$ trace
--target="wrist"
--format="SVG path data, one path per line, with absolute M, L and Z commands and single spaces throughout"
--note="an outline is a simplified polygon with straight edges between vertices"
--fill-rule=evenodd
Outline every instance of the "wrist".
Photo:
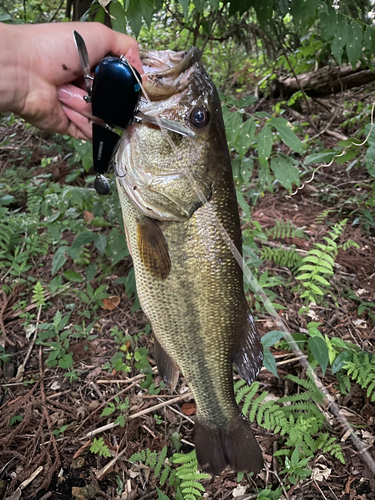
M 26 58 L 26 54 L 21 55 L 20 44 L 20 36 L 22 36 L 22 31 L 20 34 L 18 26 L 8 25 L 0 23 L 0 70 L 1 74 L 0 79 L 0 112 L 10 111 L 17 114 L 22 109 L 26 94 L 26 85 L 27 81 L 25 68 L 21 63 L 22 57 Z

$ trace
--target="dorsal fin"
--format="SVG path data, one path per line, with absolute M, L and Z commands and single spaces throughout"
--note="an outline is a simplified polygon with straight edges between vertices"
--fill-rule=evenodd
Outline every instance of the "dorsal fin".
M 171 264 L 167 243 L 159 226 L 154 220 L 144 218 L 137 226 L 137 240 L 140 257 L 147 271 L 156 279 L 164 280 L 169 276 Z

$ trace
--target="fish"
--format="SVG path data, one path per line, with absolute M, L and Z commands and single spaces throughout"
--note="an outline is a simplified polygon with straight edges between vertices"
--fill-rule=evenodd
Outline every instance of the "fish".
M 218 474 L 227 466 L 234 470 L 259 472 L 263 465 L 262 452 L 247 421 L 236 403 L 233 384 L 233 363 L 241 376 L 250 384 L 258 374 L 263 362 L 263 349 L 244 292 L 242 270 L 222 237 L 221 224 L 240 253 L 242 248 L 240 221 L 230 159 L 219 97 L 212 80 L 201 64 L 199 50 L 193 48 L 185 52 L 163 51 L 147 51 L 140 54 L 146 76 L 143 85 L 149 99 L 140 109 L 149 116 L 161 117 L 175 122 L 190 133 L 184 134 L 163 130 L 156 125 L 133 123 L 124 133 L 115 160 L 117 185 L 129 250 L 133 260 L 138 297 L 142 308 L 151 324 L 154 336 L 154 356 L 160 375 L 172 388 L 176 385 L 181 371 L 194 397 L 197 409 L 194 436 L 198 463 L 207 473 Z

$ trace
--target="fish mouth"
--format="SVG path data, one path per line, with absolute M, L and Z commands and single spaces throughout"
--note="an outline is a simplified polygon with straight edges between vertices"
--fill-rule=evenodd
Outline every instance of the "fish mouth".
M 162 52 L 152 51 L 145 51 L 141 52 L 141 59 L 147 79 L 142 83 L 149 100 L 154 101 L 164 100 L 185 90 L 189 84 L 190 78 L 194 70 L 195 64 L 201 59 L 201 53 L 195 46 L 187 51 L 175 52 L 168 50 Z

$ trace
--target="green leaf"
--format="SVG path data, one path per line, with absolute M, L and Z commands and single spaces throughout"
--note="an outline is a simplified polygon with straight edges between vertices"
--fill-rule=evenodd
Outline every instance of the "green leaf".
M 346 49 L 349 61 L 352 66 L 353 70 L 354 70 L 361 56 L 362 52 L 362 27 L 356 21 L 352 21 L 347 27 L 346 36 L 347 40 L 346 41 Z
M 68 270 L 64 272 L 64 274 L 65 278 L 72 282 L 76 282 L 79 283 L 83 281 L 83 280 L 82 276 L 78 273 L 72 270 Z
M 138 37 L 140 30 L 142 26 L 142 16 L 141 12 L 139 8 L 139 4 L 138 0 L 130 0 L 126 13 L 126 16 L 128 20 L 135 37 Z
M 302 153 L 303 149 L 303 144 L 297 136 L 293 131 L 288 121 L 282 118 L 273 118 L 267 123 L 276 128 L 283 142 L 290 148 L 294 151 L 298 153 Z
M 335 155 L 336 154 L 338 154 L 334 151 L 322 151 L 322 152 L 309 155 L 304 159 L 304 164 L 306 165 L 314 163 L 330 163 Z
M 214 10 L 218 10 L 219 8 L 219 0 L 208 0 L 208 2 L 212 8 Z
M 346 24 L 347 26 L 346 19 L 340 14 L 338 14 L 336 19 L 337 23 L 335 27 L 334 25 L 331 29 L 335 30 L 335 34 L 334 38 L 331 43 L 331 47 L 332 53 L 340 66 L 342 62 L 342 55 L 346 42 Z
M 330 287 L 330 283 L 323 277 L 317 274 L 313 276 L 313 279 L 326 286 Z
M 272 147 L 272 132 L 269 126 L 265 125 L 262 129 L 259 135 L 258 145 L 257 150 L 258 148 L 258 154 L 259 160 L 262 164 L 266 163 L 271 153 Z
M 126 34 L 127 32 L 127 25 L 124 7 L 120 2 L 114 2 L 112 1 L 109 6 L 109 11 L 112 17 L 111 21 L 112 23 L 112 27 L 115 31 Z
M 98 250 L 100 253 L 104 253 L 105 250 L 107 245 L 107 238 L 105 234 L 101 233 L 99 233 L 95 239 L 95 245 Z
M 190 0 L 178 0 L 178 2 L 181 6 L 183 10 L 184 16 L 186 23 L 188 20 L 189 14 L 189 10 Z
M 274 0 L 255 0 L 254 5 L 259 23 L 263 30 L 265 30 L 267 26 L 267 24 L 271 19 L 273 11 Z
M 276 362 L 274 357 L 268 348 L 265 348 L 263 354 L 263 364 L 265 368 L 277 377 L 279 378 L 277 372 Z
M 352 353 L 349 351 L 345 350 L 338 354 L 338 356 L 337 356 L 332 364 L 332 369 L 331 367 L 332 375 L 333 375 L 343 368 L 346 362 L 350 361 L 352 357 Z
M 91 243 L 95 238 L 95 234 L 90 231 L 86 231 L 78 235 L 74 240 L 71 247 L 73 251 L 74 250 L 78 249 L 89 243 Z
M 124 234 L 120 233 L 119 229 L 115 228 L 111 230 L 111 231 L 107 238 L 107 245 L 105 250 L 105 254 L 111 259 L 112 265 L 116 265 L 119 261 L 125 258 L 129 253 Z
M 157 488 L 156 488 L 158 495 L 158 500 L 170 500 L 169 497 L 167 497 L 162 491 Z
M 67 354 L 65 354 L 60 358 L 58 363 L 60 368 L 65 369 L 66 369 L 70 368 L 73 364 L 73 358 L 71 353 Z
M 313 356 L 318 362 L 321 366 L 324 376 L 325 374 L 329 360 L 329 354 L 327 346 L 324 340 L 317 336 L 309 337 L 308 344 L 311 352 Z
M 56 252 L 53 259 L 52 264 L 51 270 L 51 274 L 55 274 L 65 263 L 67 259 L 65 255 L 66 250 L 66 246 L 61 246 Z
M 270 347 L 277 343 L 280 339 L 284 337 L 284 333 L 280 331 L 271 331 L 267 333 L 261 338 L 261 342 L 264 348 Z
M 235 148 L 239 155 L 242 160 L 249 149 L 251 145 L 254 138 L 255 130 L 256 128 L 254 120 L 250 117 L 247 121 L 243 123 L 241 127 L 235 144 Z
M 375 177 L 375 144 L 370 146 L 367 150 L 366 155 L 366 167 L 368 171 L 371 176 Z
M 138 0 L 139 8 L 143 17 L 144 18 L 149 29 L 150 29 L 152 20 L 152 16 L 154 11 L 154 0 Z
M 274 173 L 276 178 L 284 188 L 291 190 L 293 183 L 299 186 L 300 184 L 299 173 L 297 168 L 289 158 L 283 155 L 279 154 L 276 157 L 271 159 L 271 168 Z

